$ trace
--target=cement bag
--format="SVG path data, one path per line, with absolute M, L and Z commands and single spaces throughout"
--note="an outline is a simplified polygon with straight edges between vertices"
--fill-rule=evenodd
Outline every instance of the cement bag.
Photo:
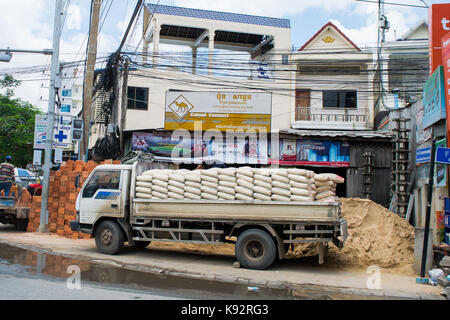
M 156 185 L 153 185 L 152 190 L 152 195 L 154 190 L 155 191 L 163 194 L 167 194 L 168 190 L 166 186 L 166 188 Z
M 143 193 L 136 193 L 136 198 L 152 199 L 152 195 L 151 194 Z
M 152 189 L 151 188 L 141 187 L 136 187 L 136 193 L 146 193 L 150 194 L 152 193 Z
M 258 193 L 254 193 L 253 196 L 254 199 L 258 200 L 267 201 L 271 201 L 272 199 L 270 195 L 262 194 Z
M 272 188 L 272 197 L 275 194 L 280 196 L 290 198 L 291 194 L 290 190 L 288 188 L 288 190 L 280 188 L 274 187 L 276 188 Z
M 332 173 L 325 173 L 321 174 L 316 174 L 315 176 L 315 180 L 318 181 L 324 182 L 325 181 L 332 181 L 338 183 L 344 183 L 345 181 L 345 179 L 344 178 Z
M 167 190 L 166 189 L 166 193 L 162 193 L 154 190 L 153 192 L 152 190 L 152 196 L 153 196 L 152 198 L 162 199 L 166 199 L 168 198 L 167 194 Z
M 290 197 L 286 197 L 278 194 L 272 194 L 271 199 L 275 201 L 290 201 Z
M 290 191 L 292 195 L 295 195 L 309 197 L 314 196 L 313 192 L 312 191 L 298 188 L 291 188 Z
M 152 188 L 152 183 L 148 182 L 138 181 L 136 183 L 136 187 L 141 187 Z
M 184 189 L 185 184 L 178 181 L 172 180 L 170 180 L 168 184 L 168 186 L 173 186 L 179 188 Z
M 308 183 L 304 183 L 296 182 L 292 180 L 290 182 L 291 187 L 303 189 L 308 190 L 314 189 L 315 187 L 315 186 Z
M 201 190 L 201 194 L 203 195 L 204 193 L 208 193 L 213 195 L 217 195 L 217 190 L 216 188 L 212 188 L 207 186 L 202 186 L 200 190 Z
M 236 172 L 236 176 L 238 173 L 244 175 L 251 177 L 253 177 L 253 168 L 246 166 L 245 167 L 241 167 L 237 168 Z
M 168 186 L 168 182 L 166 181 L 161 180 L 157 179 L 155 179 L 152 181 L 152 185 L 155 186 L 159 186 L 165 188 L 169 187 Z
M 308 201 L 310 202 L 314 200 L 313 197 L 310 197 L 298 195 L 291 195 L 291 196 L 290 200 L 293 201 Z
M 331 191 L 325 191 L 327 192 L 322 192 L 315 195 L 315 199 L 318 200 L 329 197 L 331 197 L 335 196 L 335 193 Z
M 288 184 L 290 183 L 290 179 L 286 176 L 281 175 L 277 174 L 272 174 L 271 179 L 272 177 L 272 184 L 273 182 L 273 181 L 277 181 L 282 182 Z M 300 177 L 302 176 L 297 176 Z
M 262 181 L 267 183 L 271 183 L 272 182 L 272 178 L 270 176 L 266 176 L 258 174 L 255 174 L 253 178 L 255 179 L 253 180 L 257 180 Z
M 192 187 L 198 189 L 200 189 L 201 185 L 201 183 L 197 182 L 190 181 L 186 181 L 183 188 L 187 186 Z
M 240 186 L 241 186 L 247 189 L 252 189 L 253 187 L 254 186 L 252 182 L 248 182 L 247 180 L 239 179 L 237 179 L 237 185 Z
M 257 175 L 263 176 L 270 177 L 271 173 L 271 172 L 269 168 L 254 168 L 253 170 L 254 176 Z
M 235 193 L 235 188 L 226 187 L 224 186 L 219 186 L 217 190 L 219 191 L 217 192 L 225 193 L 230 195 L 234 197 L 234 196 L 236 192 Z
M 191 192 L 185 192 L 184 194 L 184 198 L 186 199 L 197 200 L 201 200 L 201 196 L 199 192 L 199 194 L 189 193 Z
M 275 188 L 280 188 L 289 190 L 291 187 L 292 186 L 288 183 L 282 182 L 275 180 L 272 183 L 272 188 L 277 187 Z
M 178 181 L 176 182 L 184 183 L 185 181 L 185 177 L 183 175 L 179 174 L 171 174 L 169 177 L 169 182 L 172 181 Z
M 218 177 L 218 169 L 216 168 L 210 168 L 212 169 L 202 170 L 201 175 L 203 176 L 205 176 L 203 175 L 208 176 L 216 178 Z
M 234 176 L 236 172 L 236 168 L 220 168 L 218 171 L 218 175 Z
M 185 195 L 186 197 L 186 193 L 190 193 L 193 194 L 200 196 L 201 192 L 200 188 L 196 188 L 188 186 L 186 186 L 184 187 Z
M 334 197 L 336 196 L 332 197 L 328 197 L 324 198 L 318 200 L 318 202 L 336 202 L 338 201 L 338 197 Z
M 201 175 L 198 173 L 191 172 L 185 175 L 185 181 L 189 181 L 196 182 L 200 183 L 201 181 Z
M 310 178 L 312 177 L 312 175 L 310 171 L 305 169 L 290 168 L 288 169 L 287 170 L 288 175 L 289 174 L 305 176 L 305 177 Z
M 218 196 L 216 195 L 215 195 L 208 193 L 203 193 L 202 191 L 201 195 L 202 199 L 211 200 L 218 200 Z
M 202 174 L 201 176 L 201 180 L 202 182 L 205 181 L 211 182 L 217 184 L 218 184 L 218 178 L 213 177 L 205 175 Z
M 270 169 L 271 176 L 275 175 L 287 177 L 288 175 L 287 169 L 278 168 L 276 169 Z
M 184 200 L 184 195 L 182 194 L 171 192 L 169 191 L 167 194 L 167 195 L 169 199 Z
M 215 183 L 207 181 L 202 181 L 201 184 L 202 186 L 206 186 L 208 187 L 217 189 L 218 185 L 218 183 Z
M 254 200 L 252 196 L 248 196 L 244 194 L 238 193 L 236 193 L 235 198 L 237 200 L 241 200 L 252 201 Z
M 140 175 L 142 176 L 138 176 L 136 179 L 137 181 L 146 182 L 152 182 L 153 177 L 150 175 Z
M 237 185 L 237 183 L 236 182 L 224 181 L 219 180 L 219 187 L 221 186 L 231 188 L 233 188 L 234 191 L 234 189 Z
M 184 188 L 181 188 L 171 185 L 168 186 L 168 191 L 172 193 L 176 193 L 182 196 L 183 196 L 184 192 Z
M 253 195 L 253 191 L 252 189 L 248 189 L 244 187 L 240 186 L 237 186 L 235 189 L 236 195 L 235 193 L 236 199 L 238 194 L 244 195 L 250 197 L 254 196 Z
M 268 183 L 260 180 L 255 179 L 253 183 L 256 186 L 271 190 L 272 186 L 272 183 Z
M 219 174 L 218 177 L 219 182 L 222 181 L 236 182 L 236 178 L 234 174 L 231 176 Z
M 319 181 L 315 181 L 316 188 L 317 187 L 330 186 L 335 187 L 336 185 L 336 183 L 332 181 L 327 181 L 323 182 Z
M 169 180 L 169 175 L 167 174 L 160 173 L 156 173 L 153 175 L 153 179 L 156 179 L 168 182 Z
M 254 197 L 256 193 L 268 196 L 270 197 L 272 193 L 271 190 L 272 189 L 267 189 L 259 186 L 255 186 L 254 188 L 253 186 L 254 195 Z
M 219 191 L 217 195 L 218 195 L 219 200 L 235 200 L 235 196 L 233 192 L 233 194 L 230 194 Z
M 311 183 L 310 179 L 304 176 L 300 175 L 288 174 L 288 178 L 290 181 L 299 182 L 297 183 L 311 184 Z
M 254 180 L 252 176 L 244 175 L 245 174 L 236 173 L 236 179 L 239 180 L 239 179 L 242 180 L 248 181 L 249 183 L 253 183 L 253 179 Z
M 336 187 L 330 186 L 322 186 L 324 187 L 320 187 L 316 189 L 316 193 L 320 193 L 328 191 L 332 191 L 334 192 L 336 191 Z

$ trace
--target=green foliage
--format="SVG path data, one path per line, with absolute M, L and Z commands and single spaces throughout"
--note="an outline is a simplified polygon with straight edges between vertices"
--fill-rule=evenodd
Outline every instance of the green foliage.
M 13 159 L 12 162 L 16 167 L 25 167 L 28 163 L 32 162 L 33 152 L 35 114 L 42 113 L 30 103 L 17 99 L 12 99 L 13 89 L 21 83 L 10 76 L 5 76 L 4 80 L 0 80 L 0 87 L 7 90 L 6 94 L 0 93 L 0 162 L 4 161 L 6 155 L 11 155 Z

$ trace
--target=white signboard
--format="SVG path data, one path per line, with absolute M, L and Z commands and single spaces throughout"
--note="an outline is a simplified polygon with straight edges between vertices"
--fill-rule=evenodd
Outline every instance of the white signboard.
M 69 149 L 73 148 L 71 137 L 71 118 L 67 117 L 55 116 L 54 130 L 53 139 L 53 148 Z M 45 149 L 47 130 L 47 115 L 36 115 L 35 121 L 34 144 L 34 149 Z

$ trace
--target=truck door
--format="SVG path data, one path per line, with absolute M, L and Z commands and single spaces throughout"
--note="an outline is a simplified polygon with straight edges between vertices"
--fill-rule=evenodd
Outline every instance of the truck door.
M 121 194 L 122 190 L 120 189 L 122 177 L 122 173 L 121 170 L 97 170 L 90 178 L 81 192 L 80 205 L 80 217 L 79 219 L 81 224 L 92 224 L 99 218 L 103 216 L 110 217 L 123 217 L 122 202 L 123 202 Z

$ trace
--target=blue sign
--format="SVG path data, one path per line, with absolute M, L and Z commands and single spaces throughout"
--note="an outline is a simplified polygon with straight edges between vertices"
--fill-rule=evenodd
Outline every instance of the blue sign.
M 416 152 L 416 163 L 425 163 L 430 162 L 431 156 L 431 147 L 427 147 L 425 148 L 417 149 Z
M 450 164 L 450 148 L 443 148 L 439 147 L 436 151 L 436 161 L 437 163 Z
M 444 83 L 443 67 L 439 66 L 426 82 L 423 89 L 422 102 L 424 109 L 423 121 L 422 123 L 424 130 L 440 120 L 446 118 L 445 88 Z

